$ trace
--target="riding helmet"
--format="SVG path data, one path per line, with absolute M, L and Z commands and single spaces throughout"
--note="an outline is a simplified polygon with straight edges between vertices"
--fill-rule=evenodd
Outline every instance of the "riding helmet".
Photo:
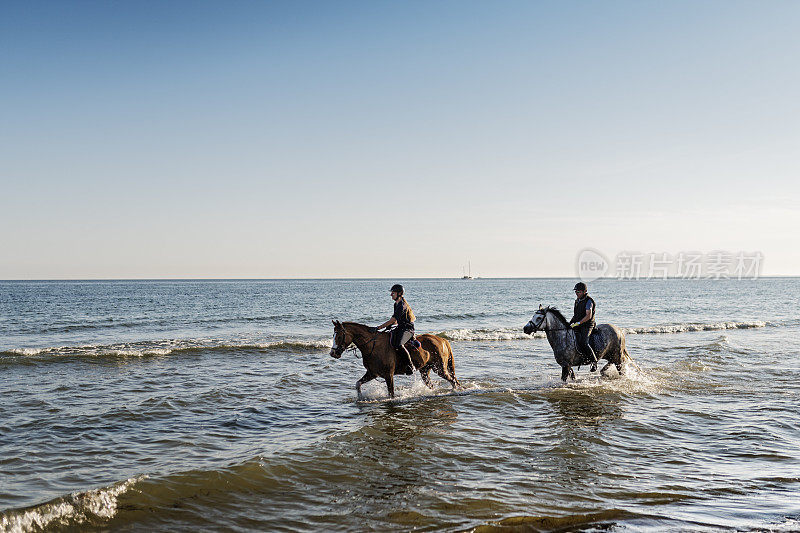
M 400 295 L 402 296 L 404 294 L 404 290 L 403 286 L 399 284 L 396 284 L 391 287 L 390 292 L 396 292 Z
M 574 290 L 576 290 L 587 291 L 587 287 L 585 283 L 581 282 L 578 282 L 574 287 L 573 291 Z

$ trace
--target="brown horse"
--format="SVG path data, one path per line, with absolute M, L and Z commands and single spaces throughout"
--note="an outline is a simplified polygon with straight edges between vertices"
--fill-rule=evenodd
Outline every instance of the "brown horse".
M 334 329 L 333 347 L 330 352 L 331 356 L 338 359 L 351 344 L 355 345 L 361 353 L 364 366 L 367 370 L 363 377 L 356 382 L 356 388 L 359 400 L 363 399 L 361 385 L 378 377 L 385 379 L 390 397 L 394 397 L 394 385 L 393 378 L 399 365 L 396 350 L 390 346 L 390 335 L 386 332 L 378 332 L 372 327 L 352 322 L 343 322 L 333 321 Z M 414 366 L 418 368 L 425 384 L 432 389 L 433 385 L 430 380 L 429 373 L 432 369 L 440 376 L 448 381 L 454 389 L 461 386 L 455 376 L 452 349 L 448 340 L 429 334 L 416 336 L 422 346 L 416 349 L 410 341 L 406 346 L 411 356 Z

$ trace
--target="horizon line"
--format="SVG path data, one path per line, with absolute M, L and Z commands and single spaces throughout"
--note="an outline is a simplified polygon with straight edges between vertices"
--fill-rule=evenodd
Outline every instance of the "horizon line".
M 481 277 L 466 279 L 459 277 L 409 277 L 397 276 L 395 277 L 301 277 L 293 278 L 289 277 L 261 278 L 236 277 L 226 278 L 121 278 L 28 278 L 0 279 L 0 282 L 102 282 L 125 281 L 350 281 L 379 280 L 449 280 L 468 281 L 517 279 L 521 280 L 532 279 L 581 279 L 575 276 L 515 276 Z M 676 280 L 699 281 L 754 281 L 760 279 L 800 278 L 798 274 L 777 274 L 754 277 L 690 278 L 669 276 L 665 278 L 634 278 L 602 277 L 588 282 L 604 280 L 631 281 L 653 281 Z

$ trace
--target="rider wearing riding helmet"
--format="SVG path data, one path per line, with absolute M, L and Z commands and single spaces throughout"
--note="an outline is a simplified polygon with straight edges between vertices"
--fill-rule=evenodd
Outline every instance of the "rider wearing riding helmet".
M 576 336 L 576 342 L 578 351 L 592 361 L 590 371 L 593 372 L 597 370 L 597 358 L 589 342 L 589 338 L 592 331 L 595 326 L 595 312 L 596 308 L 594 300 L 589 296 L 586 284 L 582 282 L 578 282 L 574 287 L 576 298 L 574 306 L 574 315 L 570 322 L 570 327 L 574 329 Z
M 390 343 L 399 353 L 401 357 L 399 362 L 401 367 L 406 366 L 406 374 L 413 374 L 414 366 L 409 353 L 404 344 L 414 336 L 414 325 L 415 317 L 411 308 L 404 297 L 404 288 L 401 284 L 396 284 L 391 287 L 390 291 L 391 297 L 394 301 L 394 309 L 393 316 L 387 321 L 376 328 L 381 329 L 397 324 L 397 327 L 391 331 Z

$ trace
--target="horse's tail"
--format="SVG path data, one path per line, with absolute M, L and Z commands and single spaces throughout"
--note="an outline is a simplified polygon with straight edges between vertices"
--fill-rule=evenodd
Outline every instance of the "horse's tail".
M 630 361 L 631 359 L 627 351 L 626 344 L 626 339 L 624 335 L 621 331 L 618 331 L 619 338 L 620 356 L 620 364 L 626 361 Z
M 443 343 L 448 353 L 447 354 L 448 358 L 447 363 L 447 369 L 454 383 L 454 387 L 461 388 L 461 385 L 457 378 L 456 378 L 454 366 L 454 358 L 452 348 L 450 343 L 447 339 L 443 339 Z
M 643 373 L 643 371 L 639 365 L 635 362 L 629 354 L 626 347 L 624 345 L 622 348 L 622 361 L 626 362 L 634 367 L 639 373 Z

